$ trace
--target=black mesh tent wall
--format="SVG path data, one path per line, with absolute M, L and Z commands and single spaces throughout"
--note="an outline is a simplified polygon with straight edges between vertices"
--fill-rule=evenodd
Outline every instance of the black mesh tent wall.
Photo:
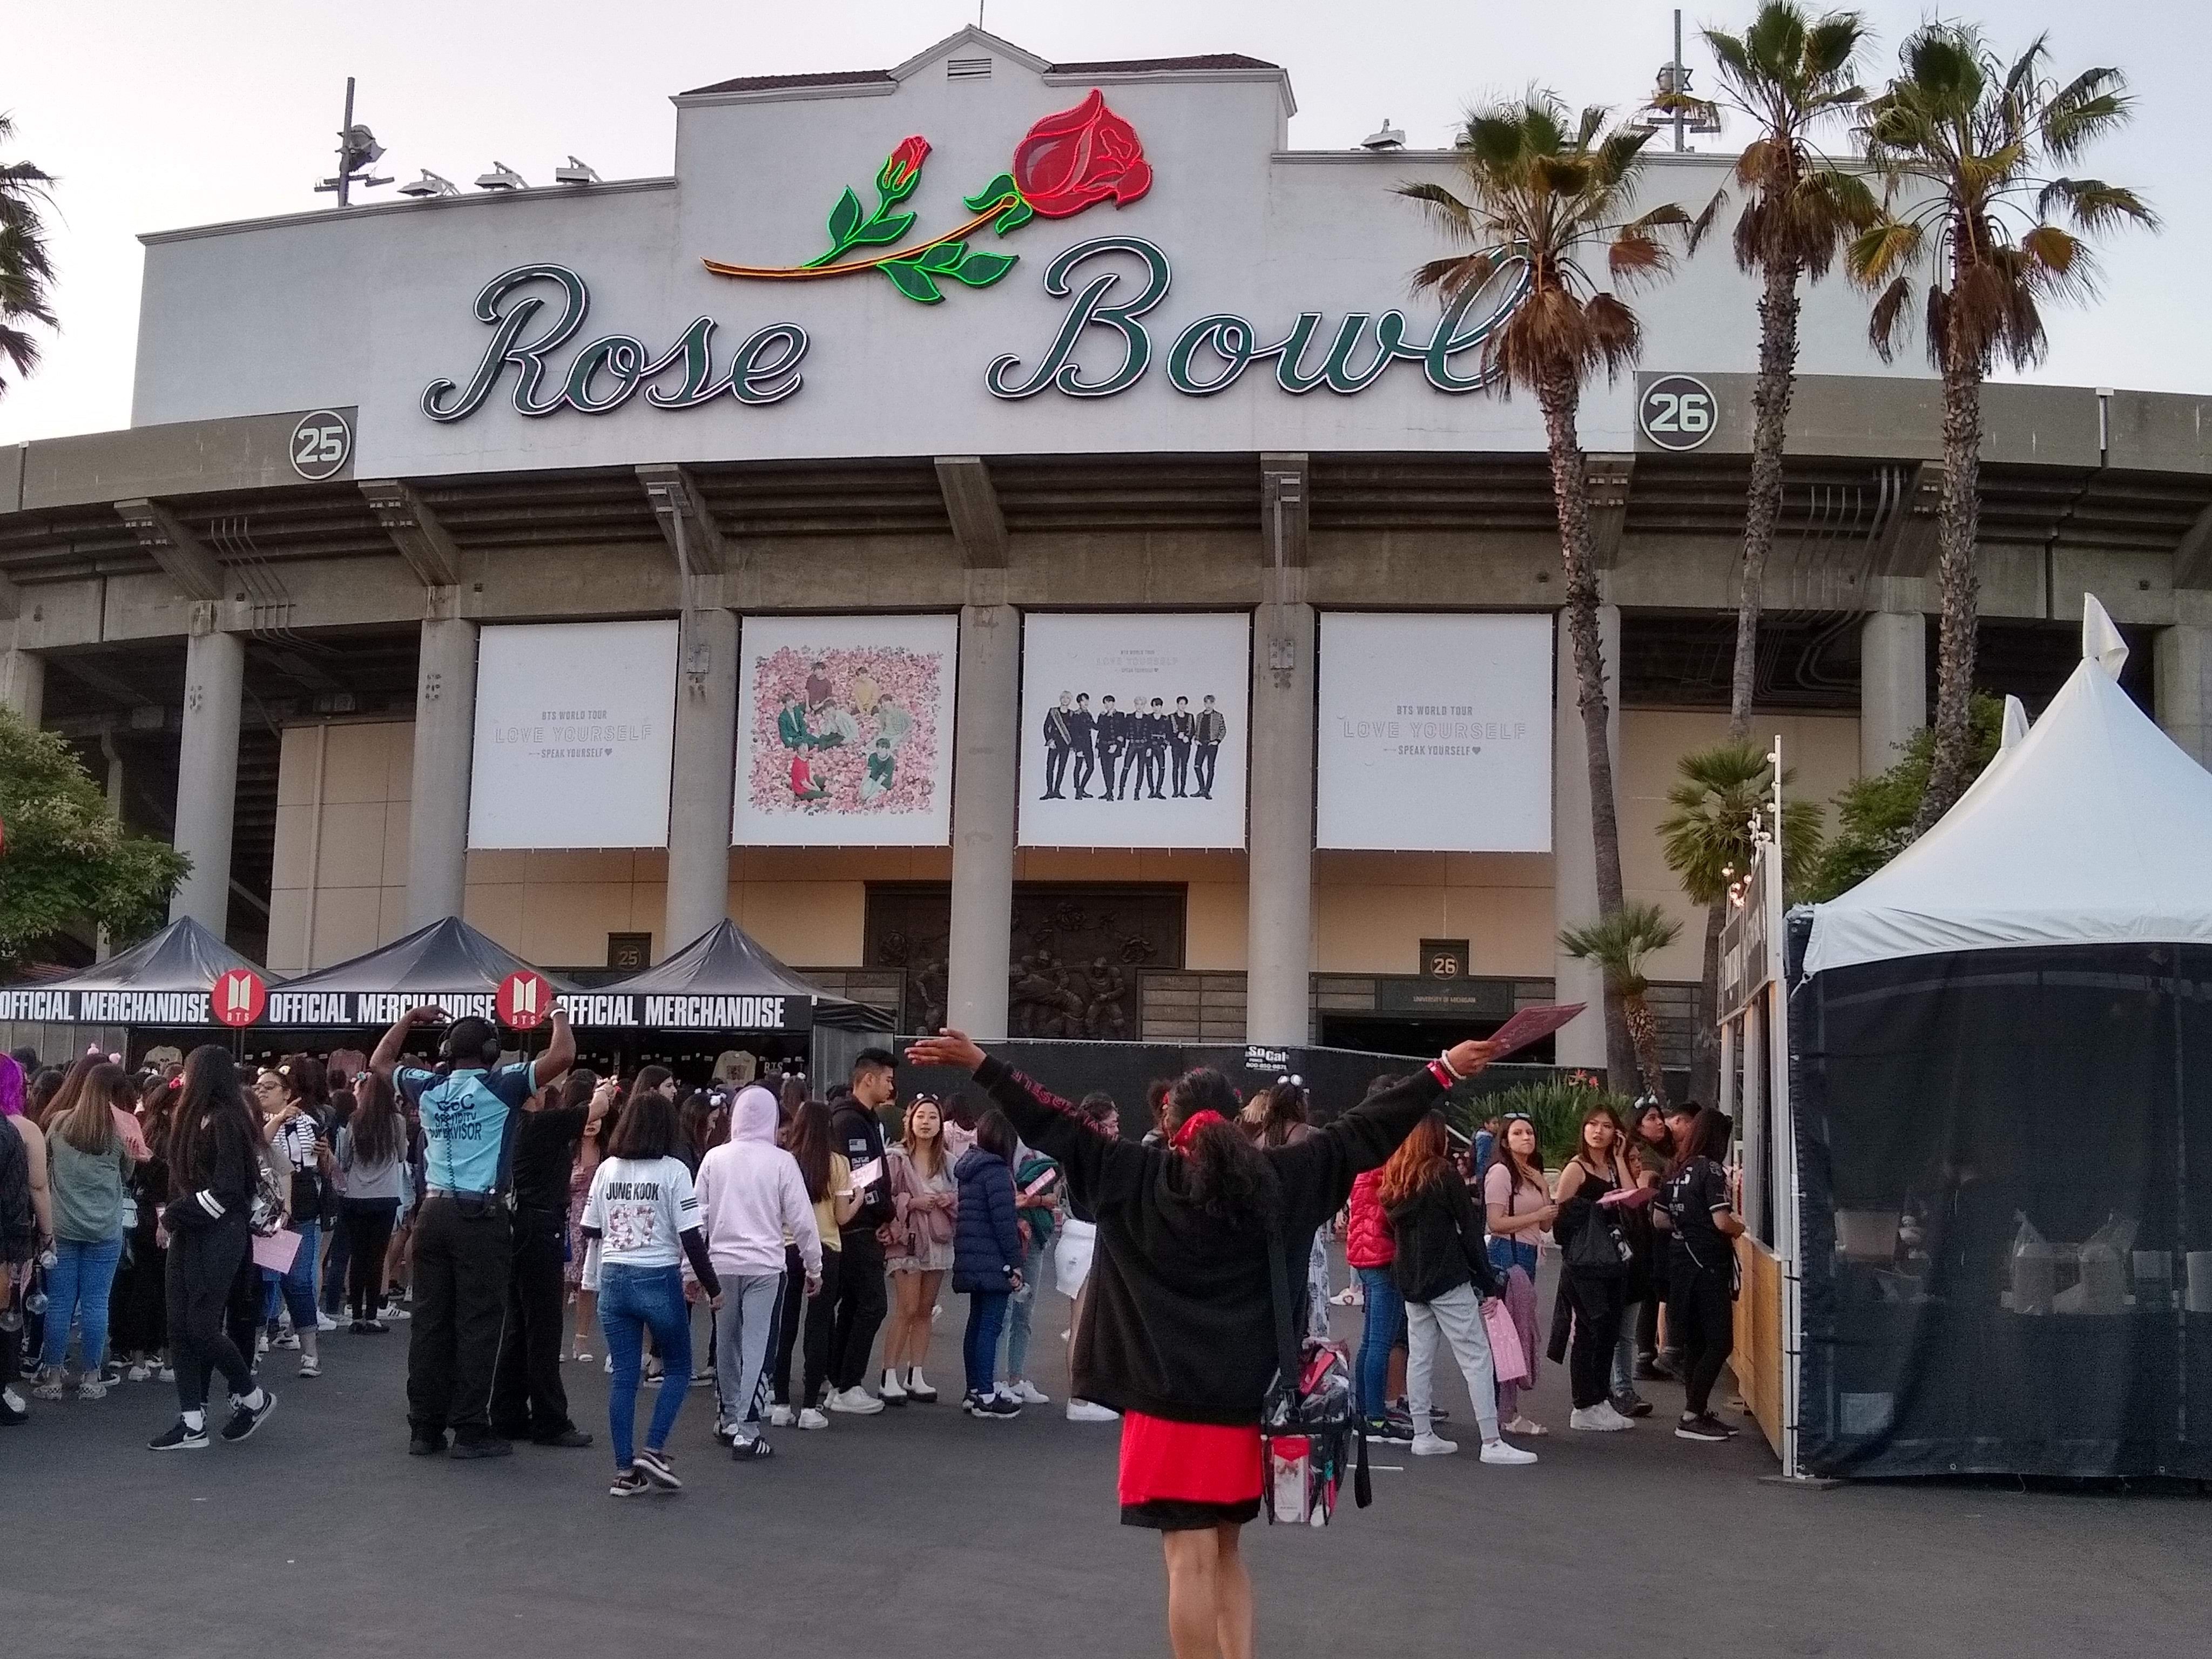
M 1801 1461 L 1809 1474 L 1865 1477 L 1964 1473 L 2212 1478 L 2212 946 L 2101 945 L 1979 950 L 1857 963 L 1797 980 L 1791 994 L 1792 1087 L 1801 1191 L 1802 1298 Z

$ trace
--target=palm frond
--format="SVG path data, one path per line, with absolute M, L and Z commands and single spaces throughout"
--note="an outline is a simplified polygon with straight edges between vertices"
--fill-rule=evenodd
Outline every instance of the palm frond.
M 1649 987 L 1642 970 L 1650 954 L 1672 944 L 1680 933 L 1680 925 L 1656 903 L 1640 902 L 1624 906 L 1621 909 L 1587 925 L 1562 930 L 1559 936 L 1561 947 L 1577 959 L 1591 962 L 1599 968 L 1611 990 L 1623 996 L 1640 995 Z
M 2100 180 L 2063 178 L 2051 180 L 2037 196 L 2034 211 L 2039 220 L 2048 221 L 2053 206 L 2063 206 L 2077 228 L 2087 234 L 2130 223 L 2154 231 L 2161 227 L 2158 216 L 2134 191 Z

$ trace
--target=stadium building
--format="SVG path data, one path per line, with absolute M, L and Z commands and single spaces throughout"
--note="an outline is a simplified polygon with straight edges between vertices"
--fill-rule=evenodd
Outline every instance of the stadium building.
M 726 916 L 833 991 L 977 1032 L 1425 1050 L 1526 1003 L 1593 993 L 1555 936 L 1595 909 L 1582 726 L 1558 622 L 1562 584 L 1540 413 L 1478 385 L 1483 331 L 1519 299 L 1514 271 L 1447 309 L 1410 281 L 1443 246 L 1399 184 L 1452 177 L 1446 153 L 1288 149 L 1289 74 L 1242 56 L 1055 64 L 972 28 L 892 69 L 734 79 L 681 94 L 667 177 L 524 184 L 148 234 L 131 427 L 0 449 L 0 682 L 9 705 L 75 740 L 131 821 L 193 856 L 175 905 L 282 975 L 341 960 L 451 914 L 547 969 L 595 974 L 657 962 Z M 1723 732 L 1746 479 L 1756 295 L 1720 235 L 1636 304 L 1646 331 L 1641 372 L 1587 392 L 1580 417 L 1598 518 L 1627 885 L 1691 923 L 1655 969 L 1679 1053 L 1700 937 L 1655 835 L 1678 757 Z M 1932 679 L 1938 388 L 1921 362 L 1871 356 L 1863 297 L 1836 278 L 1808 290 L 1785 497 L 1759 656 L 1759 737 L 1778 736 L 1798 793 L 1824 803 L 1925 721 Z M 2102 388 L 1998 385 L 1985 398 L 1982 684 L 2040 706 L 2071 666 L 2085 590 L 2133 634 L 2130 690 L 2200 761 L 2212 706 L 2212 476 L 2204 399 Z M 1723 157 L 1654 153 L 1646 195 L 1701 208 L 1724 177 Z M 1603 1033 L 1588 1015 L 1559 1037 L 1561 1062 L 1601 1061 Z

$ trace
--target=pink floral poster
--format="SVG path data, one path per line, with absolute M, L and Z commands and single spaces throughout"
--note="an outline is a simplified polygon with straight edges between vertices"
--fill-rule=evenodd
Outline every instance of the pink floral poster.
M 748 617 L 741 653 L 733 841 L 738 845 L 927 846 L 949 844 L 952 719 L 957 623 L 953 616 Z

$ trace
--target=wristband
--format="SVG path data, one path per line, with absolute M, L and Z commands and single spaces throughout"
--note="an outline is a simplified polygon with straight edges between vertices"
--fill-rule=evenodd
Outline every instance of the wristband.
M 1446 1050 L 1439 1054 L 1437 1063 L 1453 1080 L 1464 1080 L 1466 1074 L 1458 1073 L 1452 1066 L 1449 1058 L 1449 1050 Z
M 1443 1090 L 1449 1091 L 1458 1079 L 1441 1059 L 1429 1063 L 1426 1069 Z

